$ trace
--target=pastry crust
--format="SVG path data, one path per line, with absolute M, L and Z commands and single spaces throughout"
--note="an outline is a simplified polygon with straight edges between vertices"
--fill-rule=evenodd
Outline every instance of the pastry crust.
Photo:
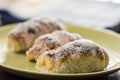
M 35 62 L 39 55 L 41 55 L 43 52 L 51 50 L 54 50 L 69 42 L 83 38 L 78 34 L 76 33 L 70 33 L 66 31 L 56 31 L 51 34 L 48 34 L 41 36 L 37 39 L 36 39 L 34 44 L 33 47 L 28 50 L 27 53 L 28 60 L 31 61 L 35 60 Z
M 9 49 L 10 49 L 15 52 L 19 52 L 27 50 L 29 48 L 33 45 L 34 40 L 40 36 L 45 34 L 50 33 L 56 30 L 65 30 L 65 29 L 64 25 L 60 22 L 53 18 L 44 18 L 40 19 L 32 19 L 22 23 L 19 23 L 16 27 L 16 28 L 11 31 L 8 35 L 8 45 Z
M 56 50 L 48 51 L 45 52 L 38 57 L 36 64 L 36 68 L 41 71 L 43 72 L 43 71 L 55 73 L 84 73 L 99 71 L 104 70 L 107 66 L 109 62 L 109 57 L 106 51 L 100 46 L 94 42 L 90 40 L 85 39 L 81 39 L 79 40 L 78 40 L 68 43 L 57 49 Z

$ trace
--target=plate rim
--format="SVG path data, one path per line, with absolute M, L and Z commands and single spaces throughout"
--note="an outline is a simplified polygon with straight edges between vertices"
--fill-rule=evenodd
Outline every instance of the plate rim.
M 88 73 L 79 73 L 71 74 L 67 73 L 69 74 L 57 73 L 45 73 L 34 71 L 30 70 L 32 71 L 28 70 L 22 69 L 10 66 L 0 63 L 0 67 L 10 69 L 8 70 L 18 71 L 26 73 L 30 73 L 40 75 L 54 76 L 80 76 L 93 75 L 106 73 L 109 74 L 117 71 L 120 70 L 120 67 L 113 69 L 109 69 L 101 71 Z M 88 27 L 83 27 L 79 25 L 69 24 L 65 24 L 69 26 L 81 27 L 85 29 L 88 29 L 103 33 L 104 33 L 108 35 L 114 36 L 120 39 L 120 35 L 118 33 L 105 29 L 100 29 L 100 30 Z M 2 27 L 0 27 L 0 31 L 4 29 L 12 29 L 10 28 L 14 26 L 17 24 L 8 24 L 10 25 L 6 25 Z

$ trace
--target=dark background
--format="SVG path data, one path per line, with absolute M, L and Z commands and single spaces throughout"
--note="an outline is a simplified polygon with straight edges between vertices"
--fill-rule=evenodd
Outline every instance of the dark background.
M 1 25 L 11 24 L 14 23 L 22 22 L 28 19 L 24 19 L 18 18 L 14 16 L 7 11 L 2 10 L 1 12 L 0 10 L 0 15 Z M 117 23 L 119 24 L 115 24 L 114 26 L 107 26 L 106 30 L 107 29 L 114 31 L 118 33 L 120 33 L 120 23 Z

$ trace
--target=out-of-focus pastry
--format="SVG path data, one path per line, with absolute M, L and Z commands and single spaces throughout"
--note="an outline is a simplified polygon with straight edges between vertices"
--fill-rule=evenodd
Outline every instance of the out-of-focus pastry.
M 16 27 L 16 28 L 11 31 L 8 36 L 8 45 L 9 49 L 10 49 L 15 52 L 19 52 L 24 51 L 31 47 L 32 46 L 35 39 L 42 35 L 47 34 L 45 33 L 50 33 L 56 30 L 63 30 L 65 29 L 64 25 L 60 22 L 53 18 L 43 18 L 41 19 L 32 19 L 22 23 L 19 23 Z
M 35 61 L 39 55 L 41 55 L 43 52 L 56 49 L 59 47 L 60 47 L 65 44 L 72 41 L 77 40 L 81 38 L 82 38 L 79 34 L 75 33 L 70 33 L 66 31 L 56 31 L 51 34 L 48 34 L 41 36 L 37 39 L 36 39 L 34 44 L 32 48 L 30 48 L 27 52 L 27 56 L 29 61 Z
M 57 49 L 56 50 L 48 51 L 45 52 L 38 57 L 36 64 L 36 68 L 41 71 L 44 72 L 61 73 L 79 73 L 92 72 L 104 70 L 107 66 L 109 62 L 109 57 L 107 53 L 104 49 L 94 42 L 90 40 L 85 39 L 82 39 L 78 40 L 68 43 Z

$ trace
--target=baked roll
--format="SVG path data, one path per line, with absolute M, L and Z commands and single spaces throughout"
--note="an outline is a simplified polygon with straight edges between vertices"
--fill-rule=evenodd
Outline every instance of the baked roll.
M 64 25 L 60 22 L 53 18 L 43 18 L 41 19 L 32 19 L 22 23 L 19 23 L 16 27 L 16 28 L 11 31 L 8 35 L 8 45 L 9 49 L 10 49 L 15 52 L 21 52 L 26 50 L 32 46 L 35 39 L 42 35 L 53 32 L 53 31 L 58 30 L 65 30 L 65 29 Z
M 40 55 L 44 52 L 46 51 L 58 49 L 56 48 L 60 47 L 65 44 L 72 41 L 77 40 L 81 38 L 82 38 L 79 34 L 75 33 L 70 33 L 66 31 L 56 31 L 51 34 L 48 34 L 41 36 L 37 39 L 36 39 L 34 44 L 32 48 L 30 48 L 27 52 L 27 57 L 29 61 L 36 61 L 36 60 L 38 57 Z
M 76 40 L 72 42 L 66 44 L 59 48 L 55 50 L 47 51 L 40 55 L 37 60 L 36 64 L 36 68 L 42 72 L 46 72 L 59 73 L 86 73 L 99 71 L 104 70 L 107 66 L 109 62 L 109 58 L 108 54 L 104 49 L 94 42 L 90 40 L 84 39 L 79 39 L 81 40 Z

